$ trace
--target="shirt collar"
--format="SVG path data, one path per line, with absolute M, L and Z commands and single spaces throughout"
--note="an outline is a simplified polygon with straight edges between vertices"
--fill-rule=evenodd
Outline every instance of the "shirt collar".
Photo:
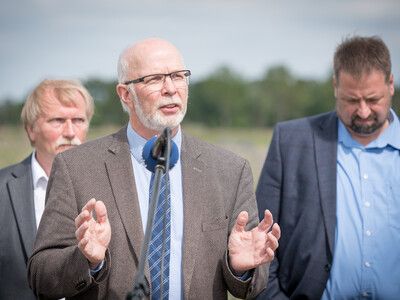
M 132 128 L 130 123 L 128 123 L 127 130 L 127 137 L 130 148 L 130 150 L 134 158 L 141 164 L 143 163 L 142 154 L 144 145 L 146 144 L 147 140 L 142 137 Z M 177 134 L 171 139 L 174 141 L 178 148 L 179 153 L 180 153 L 181 149 L 182 135 L 181 137 L 181 128 L 180 125 Z M 180 155 L 179 154 L 179 159 L 180 159 Z
M 379 148 L 383 148 L 387 146 L 391 146 L 396 149 L 400 150 L 400 123 L 398 118 L 394 111 L 391 108 L 388 117 L 390 123 L 388 127 L 374 140 L 368 144 L 365 148 Z M 342 143 L 346 147 L 364 148 L 364 147 L 353 138 L 338 117 L 338 141 Z
M 36 150 L 34 150 L 32 154 L 31 163 L 32 176 L 33 182 L 33 186 L 36 187 L 39 181 L 39 180 L 43 179 L 47 182 L 48 181 L 48 177 L 43 169 L 38 162 L 35 156 L 36 152 Z

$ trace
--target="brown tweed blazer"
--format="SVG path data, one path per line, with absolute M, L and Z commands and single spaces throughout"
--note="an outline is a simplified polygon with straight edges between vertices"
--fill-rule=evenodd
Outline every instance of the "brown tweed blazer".
M 46 207 L 38 232 L 33 253 L 28 263 L 28 277 L 30 285 L 36 294 L 52 298 L 83 299 L 124 299 L 128 291 L 132 290 L 141 247 L 144 237 L 125 126 L 115 134 L 92 141 L 59 154 L 54 161 L 47 190 Z M 184 208 L 184 227 L 182 269 L 183 276 L 182 281 L 184 299 L 227 299 L 227 289 L 236 297 L 253 298 L 265 288 L 267 283 L 269 263 L 256 269 L 253 276 L 246 281 L 240 281 L 231 274 L 227 265 L 227 247 L 228 237 L 240 211 L 245 210 L 249 213 L 248 229 L 258 224 L 257 209 L 251 170 L 247 161 L 223 149 L 189 136 L 183 132 L 181 153 Z M 74 220 L 88 200 L 93 197 L 105 203 L 111 225 L 112 235 L 103 268 L 94 278 L 90 275 L 88 262 L 77 247 Z M 150 272 L 146 265 L 146 279 L 149 283 Z

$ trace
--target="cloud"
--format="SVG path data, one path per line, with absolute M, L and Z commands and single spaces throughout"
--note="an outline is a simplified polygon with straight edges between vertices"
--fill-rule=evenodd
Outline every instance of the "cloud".
M 234 0 L 205 1 L 165 0 L 144 1 L 130 0 L 75 0 L 65 1 L 43 0 L 13 0 L 0 3 L 0 37 L 3 42 L 0 51 L 1 69 L 0 100 L 9 97 L 21 100 L 44 78 L 75 78 L 85 80 L 94 77 L 109 79 L 116 79 L 116 64 L 120 51 L 136 41 L 147 37 L 156 36 L 169 40 L 181 50 L 187 66 L 192 69 L 194 80 L 204 77 L 221 65 L 228 65 L 246 77 L 253 78 L 260 76 L 271 66 L 283 63 L 297 75 L 325 80 L 330 71 L 333 52 L 338 43 L 346 36 L 355 34 L 366 35 L 380 35 L 391 49 L 395 78 L 400 77 L 400 0 L 354 0 L 322 1 L 316 0 L 288 1 L 254 0 L 250 1 Z

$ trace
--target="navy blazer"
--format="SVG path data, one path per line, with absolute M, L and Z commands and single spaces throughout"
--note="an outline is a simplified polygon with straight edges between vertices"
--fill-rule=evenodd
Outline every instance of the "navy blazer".
M 33 250 L 34 241 L 37 230 L 36 226 L 34 204 L 33 188 L 31 166 L 31 155 L 20 163 L 5 168 L 0 171 L 0 273 L 0 299 L 36 299 L 33 292 L 29 287 L 27 280 L 27 272 L 26 268 L 28 259 Z
M 256 194 L 260 218 L 263 217 L 264 210 L 268 208 L 273 214 L 275 221 L 279 223 L 282 233 L 276 253 L 276 258 L 271 264 L 268 288 L 256 299 L 320 299 L 325 289 L 330 273 L 333 257 L 336 217 L 336 175 L 337 153 L 337 122 L 336 111 L 324 114 L 280 123 L 275 126 L 273 135 L 265 163 L 260 176 Z

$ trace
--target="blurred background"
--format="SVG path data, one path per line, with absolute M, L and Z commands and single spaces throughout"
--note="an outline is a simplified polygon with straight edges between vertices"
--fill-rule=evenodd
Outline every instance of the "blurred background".
M 113 132 L 129 119 L 122 110 L 115 90 L 117 60 L 121 51 L 138 40 L 149 37 L 160 37 L 169 40 L 181 51 L 188 69 L 192 70 L 188 111 L 182 128 L 193 135 L 219 145 L 247 158 L 251 163 L 256 183 L 267 151 L 272 129 L 276 122 L 321 113 L 334 109 L 332 78 L 332 61 L 335 48 L 344 38 L 355 35 L 379 35 L 391 50 L 396 92 L 393 101 L 395 112 L 400 113 L 400 0 L 342 0 L 332 1 L 306 0 L 300 1 L 240 0 L 168 1 L 162 0 L 144 1 L 128 0 L 98 1 L 80 0 L 58 1 L 52 0 L 9 0 L 0 2 L 0 79 L 0 168 L 18 162 L 32 151 L 21 124 L 19 115 L 24 101 L 32 89 L 45 78 L 76 78 L 82 81 L 94 97 L 96 109 L 89 135 L 89 140 Z

